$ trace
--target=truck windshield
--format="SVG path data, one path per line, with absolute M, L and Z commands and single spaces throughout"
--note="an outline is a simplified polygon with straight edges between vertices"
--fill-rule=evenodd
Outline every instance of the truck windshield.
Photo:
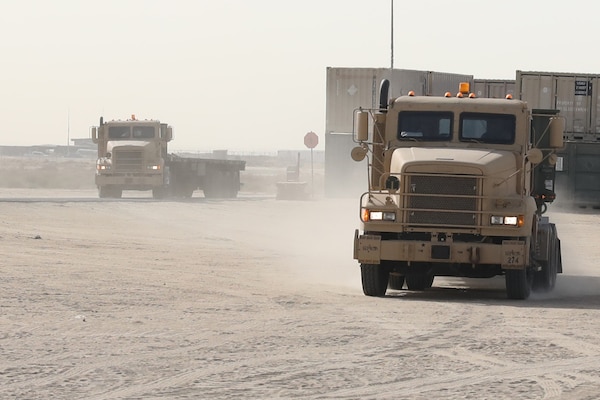
M 133 126 L 131 130 L 129 126 L 114 126 L 109 128 L 109 139 L 127 139 L 131 138 L 138 139 L 149 139 L 155 137 L 155 128 L 152 126 Z
M 399 113 L 397 138 L 401 140 L 438 141 L 449 141 L 452 136 L 452 126 L 453 114 L 449 112 L 404 111 Z
M 154 138 L 155 134 L 155 128 L 151 126 L 134 126 L 133 129 L 133 138 Z
M 125 139 L 130 137 L 130 127 L 128 126 L 111 126 L 113 127 L 109 127 L 108 134 L 109 139 Z
M 513 144 L 515 139 L 515 126 L 516 124 L 515 115 L 478 113 L 462 113 L 460 117 L 460 140 L 494 144 Z

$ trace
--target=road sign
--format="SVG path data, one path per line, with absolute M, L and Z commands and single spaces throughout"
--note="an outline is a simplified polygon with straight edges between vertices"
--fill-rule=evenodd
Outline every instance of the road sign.
M 311 131 L 306 134 L 304 138 L 304 144 L 305 144 L 307 148 L 311 149 L 315 148 L 318 144 L 318 137 L 315 133 Z

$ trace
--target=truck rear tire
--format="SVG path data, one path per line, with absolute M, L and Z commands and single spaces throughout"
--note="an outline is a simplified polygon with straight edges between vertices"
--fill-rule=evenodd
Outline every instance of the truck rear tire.
M 552 249 L 548 261 L 543 263 L 542 269 L 534 274 L 533 281 L 533 291 L 548 292 L 553 290 L 555 286 L 558 272 L 559 254 L 559 241 L 554 239 Z
M 530 296 L 532 286 L 533 274 L 526 269 L 505 270 L 506 291 L 508 299 L 525 300 Z
M 361 264 L 361 276 L 364 295 L 371 296 L 381 297 L 385 295 L 388 285 L 390 275 L 388 270 L 383 266 L 379 264 Z
M 405 279 L 405 275 L 391 274 L 389 276 L 388 288 L 395 290 L 402 290 L 404 285 Z
M 239 173 L 234 171 L 212 170 L 208 174 L 204 183 L 203 191 L 206 198 L 236 198 L 239 188 Z
M 427 273 L 416 273 L 412 274 L 406 274 L 406 283 L 409 290 L 420 291 L 431 288 L 434 280 L 434 275 Z

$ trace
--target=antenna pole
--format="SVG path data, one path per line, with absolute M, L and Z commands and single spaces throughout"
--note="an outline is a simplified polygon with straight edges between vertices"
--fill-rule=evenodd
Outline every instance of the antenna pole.
M 391 69 L 395 68 L 394 67 L 394 13 L 393 0 L 389 0 L 391 1 Z

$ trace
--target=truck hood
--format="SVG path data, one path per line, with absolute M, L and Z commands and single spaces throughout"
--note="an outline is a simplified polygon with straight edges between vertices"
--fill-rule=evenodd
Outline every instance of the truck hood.
M 394 149 L 390 163 L 390 173 L 395 174 L 406 172 L 453 174 L 463 174 L 493 176 L 500 178 L 505 178 L 514 173 L 517 167 L 516 157 L 512 152 L 499 150 L 480 149 L 470 148 L 466 149 L 460 148 L 430 148 L 413 147 Z
M 147 148 L 155 147 L 152 142 L 135 140 L 117 140 L 113 141 L 107 141 L 107 151 L 110 152 L 117 148 L 131 147 L 148 149 Z

